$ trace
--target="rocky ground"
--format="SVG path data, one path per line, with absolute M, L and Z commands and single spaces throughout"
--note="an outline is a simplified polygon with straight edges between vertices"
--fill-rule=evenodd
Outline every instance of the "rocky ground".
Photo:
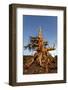
M 42 65 L 44 66 L 40 66 L 38 62 L 35 60 L 33 56 L 23 56 L 23 74 L 38 74 L 51 73 L 57 73 L 57 56 L 53 57 L 51 56 L 48 57 L 51 59 L 49 64 L 48 62 L 48 72 L 46 72 L 46 60 L 42 60 Z

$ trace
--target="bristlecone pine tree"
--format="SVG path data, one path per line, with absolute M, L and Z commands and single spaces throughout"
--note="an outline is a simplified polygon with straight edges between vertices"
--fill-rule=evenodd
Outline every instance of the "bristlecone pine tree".
M 48 47 L 48 41 L 45 41 L 43 38 L 41 26 L 39 29 L 38 36 L 35 37 L 31 36 L 30 37 L 30 41 L 27 46 L 24 46 L 25 50 L 27 47 L 30 51 L 32 48 L 32 50 L 37 52 L 34 54 L 34 59 L 33 59 L 27 63 L 26 64 L 25 66 L 29 68 L 30 67 L 33 62 L 34 64 L 34 61 L 38 61 L 37 62 L 40 66 L 45 68 L 47 73 L 48 71 L 48 64 L 51 64 L 51 61 L 54 59 L 49 52 L 50 51 L 55 50 L 54 46 L 52 47 Z M 44 63 L 45 62 L 47 63 Z

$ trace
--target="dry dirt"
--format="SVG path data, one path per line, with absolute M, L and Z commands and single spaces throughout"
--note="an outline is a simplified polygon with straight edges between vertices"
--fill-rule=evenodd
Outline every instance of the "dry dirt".
M 53 60 L 52 59 L 48 65 L 48 72 L 46 72 L 46 67 L 45 69 L 46 65 L 46 60 L 42 60 L 42 63 L 44 67 L 40 66 L 38 62 L 36 60 L 35 61 L 33 56 L 32 56 L 23 56 L 23 74 L 39 74 L 52 73 L 57 73 L 57 56 L 54 57 Z M 51 57 L 50 56 L 50 58 L 51 58 Z

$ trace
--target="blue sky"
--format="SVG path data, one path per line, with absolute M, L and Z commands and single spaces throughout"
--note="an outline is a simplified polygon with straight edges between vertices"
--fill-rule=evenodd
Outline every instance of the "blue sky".
M 23 28 L 24 32 L 23 30 L 24 44 L 24 46 L 28 44 L 29 42 L 29 37 L 32 36 L 37 36 L 38 34 L 38 30 L 40 26 L 43 30 L 42 33 L 43 31 L 43 36 L 44 40 L 48 40 L 49 44 L 49 46 L 53 46 L 54 42 L 56 47 L 57 45 L 57 16 L 36 16 L 32 15 L 34 16 L 28 15 L 24 15 L 23 18 L 23 24 L 24 24 Z M 26 51 L 25 49 L 24 54 L 28 53 L 27 54 L 30 52 L 27 50 Z

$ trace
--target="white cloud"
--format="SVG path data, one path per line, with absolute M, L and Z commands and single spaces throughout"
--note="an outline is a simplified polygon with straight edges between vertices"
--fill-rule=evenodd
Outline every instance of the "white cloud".
M 27 48 L 25 51 L 24 49 L 24 55 L 35 55 L 33 54 L 37 51 L 31 51 L 33 50 L 29 51 Z M 57 56 L 57 50 L 53 50 L 55 51 L 49 51 L 50 54 L 54 57 L 56 54 Z
M 54 57 L 56 54 L 57 56 L 57 50 L 53 50 L 55 51 L 49 51 L 50 54 Z
M 32 51 L 33 53 L 32 49 L 31 51 L 27 49 L 25 50 L 24 51 L 24 55 L 32 55 Z

